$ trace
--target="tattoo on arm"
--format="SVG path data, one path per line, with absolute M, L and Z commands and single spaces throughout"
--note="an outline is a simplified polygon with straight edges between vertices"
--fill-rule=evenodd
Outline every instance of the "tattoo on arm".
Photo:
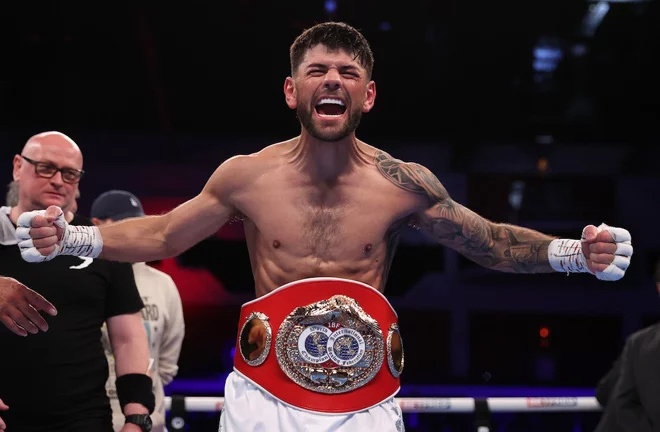
M 424 213 L 413 216 L 409 224 L 418 227 L 429 233 L 439 242 L 456 250 L 468 258 L 483 266 L 501 271 L 523 273 L 552 272 L 547 257 L 547 251 L 550 241 L 554 238 L 533 230 L 513 225 L 493 223 L 452 200 L 447 191 L 435 175 L 426 168 L 416 163 L 406 163 L 393 158 L 385 152 L 379 151 L 375 156 L 375 164 L 383 176 L 398 187 L 428 197 L 429 207 Z
M 378 169 L 385 178 L 397 186 L 405 190 L 420 194 L 428 195 L 431 200 L 435 202 L 439 202 L 449 198 L 448 194 L 446 190 L 439 181 L 436 176 L 423 166 L 415 163 L 408 163 L 393 158 L 388 154 L 379 150 L 375 156 L 375 164 Z
M 544 234 L 525 228 L 504 224 L 491 224 L 490 233 L 492 240 L 492 247 L 481 256 L 481 261 L 475 260 L 490 268 L 502 271 L 521 273 L 553 272 L 548 260 L 547 250 L 552 239 Z
M 520 273 L 530 273 L 549 272 L 553 271 L 549 264 L 547 252 L 548 246 L 552 238 L 539 232 L 522 227 L 505 224 L 497 224 L 487 220 L 455 202 L 451 209 L 444 209 L 439 206 L 435 206 L 428 211 L 423 226 L 426 231 L 431 233 L 439 242 L 453 248 L 468 258 L 483 266 L 500 271 Z

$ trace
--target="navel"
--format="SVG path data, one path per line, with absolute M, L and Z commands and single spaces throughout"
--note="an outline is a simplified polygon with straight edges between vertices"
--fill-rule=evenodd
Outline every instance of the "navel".
M 281 244 L 280 243 L 278 240 L 274 240 L 272 243 L 273 248 L 279 248 Z
M 366 244 L 363 249 L 365 255 L 368 255 L 372 249 L 372 244 Z

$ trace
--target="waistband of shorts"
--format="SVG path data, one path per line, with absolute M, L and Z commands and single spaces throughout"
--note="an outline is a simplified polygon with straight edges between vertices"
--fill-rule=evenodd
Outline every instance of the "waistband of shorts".
M 394 397 L 400 389 L 400 376 L 403 366 L 403 351 L 396 313 L 383 294 L 370 286 L 359 282 L 336 278 L 311 278 L 292 282 L 242 306 L 239 320 L 234 367 L 235 371 L 280 401 L 303 410 L 331 414 L 343 414 L 362 411 Z M 255 318 L 263 325 L 265 345 L 263 352 L 257 358 L 250 358 L 247 338 Z

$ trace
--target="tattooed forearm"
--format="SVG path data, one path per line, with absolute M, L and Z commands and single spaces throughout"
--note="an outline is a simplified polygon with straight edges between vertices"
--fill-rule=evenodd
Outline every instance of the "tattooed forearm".
M 415 193 L 428 195 L 430 200 L 437 202 L 443 201 L 448 198 L 448 193 L 434 174 L 430 172 L 427 168 L 415 163 L 408 163 L 393 158 L 385 152 L 378 151 L 375 156 L 375 165 L 384 177 L 397 186 L 401 188 Z
M 429 232 L 440 242 L 455 249 L 466 257 L 483 266 L 500 271 L 520 273 L 537 273 L 553 271 L 549 264 L 547 254 L 548 245 L 553 238 L 542 233 L 526 228 L 510 225 L 493 223 L 463 207 L 456 204 L 452 209 L 438 207 L 434 209 L 435 217 L 426 219 L 424 228 Z
M 548 260 L 548 247 L 552 239 L 546 235 L 529 229 L 503 224 L 494 225 L 492 231 L 495 244 L 493 251 L 491 268 L 498 270 L 520 273 L 528 273 L 553 272 Z

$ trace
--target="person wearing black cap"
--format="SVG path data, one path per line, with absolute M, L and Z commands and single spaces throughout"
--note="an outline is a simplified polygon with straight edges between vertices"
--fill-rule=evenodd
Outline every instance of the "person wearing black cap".
M 166 430 L 165 421 L 164 386 L 170 383 L 178 372 L 178 362 L 185 331 L 182 303 L 177 287 L 169 275 L 144 263 L 134 263 L 133 268 L 138 289 L 145 305 L 142 314 L 144 325 L 147 330 L 149 348 L 153 364 L 151 375 L 153 382 L 153 390 L 155 397 L 155 409 L 152 415 L 152 431 L 159 432 Z M 98 225 L 128 218 L 145 216 L 141 202 L 133 193 L 121 190 L 110 190 L 98 196 L 92 204 L 90 214 L 93 224 Z M 114 358 L 105 325 L 102 338 L 109 365 L 110 376 L 107 383 L 107 389 L 113 410 L 113 420 L 115 431 L 120 431 L 124 423 L 124 417 L 119 404 L 114 383 Z
M 658 402 L 660 396 L 660 323 L 656 323 L 635 332 L 627 337 L 622 351 L 610 369 L 597 384 L 596 391 L 596 398 L 604 409 L 602 416 L 594 432 L 652 432 L 660 430 L 660 406 Z M 656 290 L 660 296 L 660 258 L 656 264 L 655 271 L 653 276 Z
M 93 202 L 91 208 L 90 215 L 93 219 L 97 219 L 103 221 L 110 219 L 113 221 L 117 221 L 128 218 L 146 216 L 141 203 L 135 195 L 127 191 L 121 190 L 110 190 L 99 195 Z

